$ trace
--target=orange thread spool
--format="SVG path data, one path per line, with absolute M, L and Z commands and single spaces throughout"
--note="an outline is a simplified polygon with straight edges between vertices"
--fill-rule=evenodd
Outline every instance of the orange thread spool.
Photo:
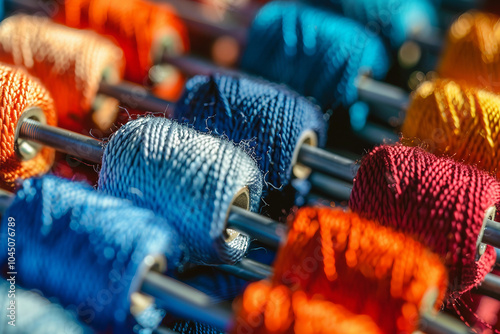
M 355 315 L 342 306 L 328 301 L 309 297 L 302 291 L 293 292 L 285 285 L 272 286 L 269 282 L 261 281 L 249 285 L 245 291 L 242 298 L 237 307 L 239 309 L 234 334 L 247 333 L 259 334 L 278 333 L 354 334 L 362 333 L 371 334 L 379 334 L 383 333 L 367 315 Z
M 494 14 L 471 11 L 460 16 L 452 25 L 448 33 L 447 44 L 442 55 L 438 69 L 439 76 L 454 79 L 462 79 L 471 85 L 491 90 L 495 92 L 500 93 L 500 17 Z
M 0 61 L 25 67 L 29 73 L 38 78 L 45 86 L 54 98 L 60 126 L 75 131 L 80 131 L 90 111 L 95 104 L 99 84 L 103 79 L 113 82 L 118 82 L 121 78 L 123 66 L 122 53 L 118 48 L 105 39 L 92 32 L 73 29 L 54 23 L 46 18 L 23 15 L 17 15 L 8 18 L 0 23 Z M 109 114 L 117 109 L 118 101 L 110 98 L 102 98 L 101 103 L 101 108 L 97 107 L 97 112 Z
M 274 286 L 283 284 L 295 291 L 303 291 L 309 296 L 319 296 L 336 304 L 341 304 L 352 313 L 370 316 L 382 331 L 389 333 L 401 331 L 410 332 L 416 329 L 420 309 L 437 309 L 441 305 L 447 289 L 447 272 L 440 258 L 422 245 L 410 237 L 360 217 L 356 214 L 325 208 L 304 208 L 299 210 L 291 226 L 286 245 L 279 252 L 275 265 L 275 271 L 272 282 Z M 430 291 L 435 292 L 435 301 L 429 302 Z
M 128 80 L 143 84 L 151 66 L 156 63 L 164 52 L 175 54 L 187 52 L 189 47 L 188 43 L 187 30 L 183 24 L 175 15 L 171 7 L 142 0 L 66 0 L 63 7 L 55 16 L 55 20 L 71 27 L 83 29 L 91 29 L 102 35 L 109 37 L 119 45 L 124 52 L 127 63 L 125 77 Z
M 428 151 L 437 155 L 451 156 L 455 160 L 474 165 L 500 177 L 500 96 L 485 90 L 478 89 L 462 83 L 444 79 L 438 79 L 433 81 L 424 83 L 414 92 L 402 129 L 404 144 L 410 146 L 423 146 Z
M 0 132 L 1 141 L 0 146 L 0 187 L 9 190 L 13 190 L 15 186 L 15 181 L 20 178 L 23 179 L 45 173 L 49 170 L 54 160 L 55 153 L 54 150 L 46 147 L 42 148 L 34 158 L 24 161 L 20 159 L 16 153 L 15 146 L 15 139 L 16 129 L 20 118 L 27 109 L 34 108 L 39 108 L 45 117 L 47 124 L 56 126 L 56 114 L 52 99 L 46 89 L 35 79 L 29 76 L 23 69 L 10 67 L 0 64 L 0 119 L 1 121 Z

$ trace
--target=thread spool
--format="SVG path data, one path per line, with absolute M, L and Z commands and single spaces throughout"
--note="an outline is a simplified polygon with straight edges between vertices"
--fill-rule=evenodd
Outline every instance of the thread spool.
M 0 300 L 0 305 L 10 316 L 10 302 L 15 300 L 15 310 L 18 315 L 12 325 L 10 318 L 5 316 L 0 319 L 0 330 L 5 334 L 28 334 L 32 333 L 47 334 L 90 334 L 94 332 L 91 329 L 77 321 L 73 313 L 61 307 L 60 305 L 52 303 L 34 291 L 27 291 L 16 286 L 15 291 L 15 297 L 9 298 L 11 283 L 2 278 L 0 285 L 0 292 L 2 297 Z
M 126 124 L 115 133 L 105 148 L 99 182 L 99 189 L 118 197 L 129 199 L 137 206 L 149 208 L 171 221 L 184 237 L 193 261 L 204 263 L 234 263 L 241 259 L 247 250 L 248 238 L 232 230 L 226 229 L 226 224 L 230 207 L 234 205 L 255 211 L 259 208 L 262 189 L 262 177 L 253 159 L 229 141 L 200 133 L 163 118 L 143 118 Z
M 408 109 L 402 129 L 404 145 L 424 146 L 426 150 L 440 156 L 450 156 L 455 160 L 476 166 L 498 176 L 500 161 L 497 144 L 500 129 L 500 99 L 496 94 L 470 86 L 466 84 L 446 79 L 438 79 L 423 83 L 413 94 L 412 101 Z
M 54 97 L 60 125 L 65 128 L 79 132 L 84 126 L 86 116 L 91 109 L 95 109 L 96 119 L 107 122 L 114 117 L 109 114 L 116 113 L 118 101 L 98 95 L 99 83 L 103 80 L 113 83 L 118 82 L 122 75 L 123 60 L 121 51 L 111 43 L 101 38 L 95 33 L 84 31 L 78 32 L 76 39 L 74 30 L 53 23 L 47 18 L 23 15 L 16 15 L 6 19 L 0 23 L 0 61 L 11 64 L 23 66 L 32 75 L 38 77 Z M 108 123 L 99 125 L 104 128 L 109 127 Z
M 281 190 L 291 182 L 292 176 L 303 179 L 309 176 L 311 169 L 300 163 L 298 157 L 299 151 L 303 144 L 323 146 L 326 140 L 326 123 L 320 110 L 313 104 L 285 87 L 258 80 L 215 74 L 211 76 L 196 76 L 188 81 L 183 95 L 176 105 L 173 118 L 189 125 L 200 131 L 212 133 L 219 136 L 227 136 L 232 141 L 246 145 L 255 152 L 259 167 L 265 174 L 265 180 L 270 188 Z M 270 189 L 265 188 L 263 195 L 265 198 Z
M 497 93 L 500 92 L 498 84 L 500 80 L 500 72 L 498 68 L 500 60 L 500 40 L 499 17 L 493 14 L 475 11 L 469 11 L 458 18 L 450 28 L 445 49 L 442 55 L 437 71 L 440 76 L 446 78 L 462 80 L 469 85 L 487 89 Z
M 490 208 L 495 206 L 499 199 L 500 186 L 494 178 L 472 166 L 461 164 L 449 159 L 436 157 L 420 148 L 397 145 L 378 147 L 364 157 L 355 179 L 349 205 L 352 210 L 369 219 L 377 219 L 382 224 L 413 235 L 443 257 L 449 270 L 451 298 L 456 298 L 481 283 L 494 264 L 495 260 L 495 248 L 481 244 L 480 234 L 485 221 L 492 218 L 486 213 Z
M 163 54 L 176 55 L 189 51 L 189 44 L 186 29 L 183 24 L 176 16 L 172 8 L 165 4 L 161 4 L 140 0 L 125 1 L 115 0 L 70 0 L 65 2 L 54 18 L 57 21 L 71 27 L 82 29 L 91 29 L 102 35 L 107 36 L 117 43 L 123 51 L 127 62 L 125 74 L 125 79 L 143 84 L 148 75 L 149 69 L 160 60 Z
M 152 269 L 164 270 L 167 258 L 169 268 L 174 269 L 178 265 L 183 248 L 176 233 L 169 227 L 168 223 L 147 210 L 131 207 L 129 202 L 97 193 L 89 186 L 51 177 L 24 181 L 13 202 L 3 217 L 3 224 L 7 226 L 7 220 L 12 217 L 20 228 L 16 230 L 16 258 L 17 280 L 27 288 L 43 290 L 47 296 L 57 296 L 62 305 L 77 305 L 81 320 L 100 330 L 111 327 L 120 333 L 129 323 L 131 310 L 138 313 L 151 305 L 151 301 L 138 293 L 144 274 Z M 7 237 L 1 239 L 1 244 L 7 248 Z M 6 263 L 6 255 L 2 255 L 2 263 Z
M 17 134 L 24 119 L 34 119 L 44 124 L 56 125 L 56 114 L 52 99 L 47 91 L 36 79 L 32 78 L 22 69 L 0 65 L 0 84 L 2 91 L 0 97 L 1 123 L 0 134 L 2 141 L 0 148 L 0 188 L 11 190 L 15 188 L 15 181 L 19 178 L 26 178 L 47 172 L 54 161 L 54 150 L 50 148 L 45 148 L 19 138 Z
M 247 47 L 241 61 L 242 69 L 276 82 L 285 83 L 304 96 L 314 96 L 323 108 L 334 108 L 341 105 L 348 106 L 357 100 L 357 77 L 365 71 L 370 73 L 375 78 L 382 78 L 388 70 L 388 57 L 382 41 L 376 36 L 370 35 L 364 28 L 354 21 L 306 5 L 282 1 L 274 1 L 262 7 L 255 19 L 249 32 Z
M 425 35 L 430 33 L 432 27 L 436 25 L 437 21 L 437 15 L 435 7 L 431 1 L 422 1 L 412 0 L 408 1 L 394 0 L 379 0 L 375 1 L 365 0 L 350 1 L 340 0 L 309 0 L 309 2 L 332 9 L 350 18 L 358 21 L 363 24 L 374 34 L 381 33 L 388 42 L 392 48 L 399 48 L 405 41 L 416 35 Z
M 242 333 L 249 330 L 256 334 L 263 333 L 327 333 L 350 334 L 359 333 L 380 334 L 384 332 L 367 316 L 354 314 L 341 305 L 317 298 L 307 296 L 303 291 L 292 291 L 284 285 L 272 285 L 265 281 L 259 281 L 251 284 L 245 291 L 243 295 L 238 316 L 239 321 L 233 333 Z

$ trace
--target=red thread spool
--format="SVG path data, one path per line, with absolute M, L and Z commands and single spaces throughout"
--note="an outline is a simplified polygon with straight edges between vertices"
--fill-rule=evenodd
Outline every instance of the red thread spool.
M 417 147 L 407 147 L 400 145 L 378 147 L 364 157 L 355 179 L 349 204 L 352 210 L 369 219 L 376 219 L 382 224 L 413 235 L 443 257 L 449 270 L 449 275 L 451 297 L 456 298 L 480 283 L 495 263 L 495 252 L 493 247 L 487 246 L 477 261 L 478 248 L 477 241 L 488 209 L 496 205 L 499 200 L 500 185 L 494 178 L 472 166 L 459 163 L 447 158 L 440 158 Z
M 183 24 L 175 15 L 171 7 L 164 4 L 158 4 L 141 0 L 66 0 L 62 8 L 55 16 L 55 20 L 71 27 L 83 29 L 90 29 L 110 38 L 120 46 L 124 53 L 126 61 L 125 79 L 143 84 L 151 66 L 161 60 L 161 55 L 165 52 L 176 54 L 187 52 L 189 48 L 188 44 L 187 31 Z
M 15 181 L 19 178 L 23 179 L 42 174 L 48 171 L 53 163 L 55 154 L 53 149 L 45 147 L 34 151 L 32 156 L 23 160 L 20 156 L 21 147 L 16 148 L 16 132 L 18 128 L 18 124 L 23 117 L 35 118 L 41 122 L 43 117 L 48 125 L 56 125 L 56 114 L 53 101 L 46 89 L 35 79 L 29 76 L 23 69 L 5 66 L 0 64 L 0 139 L 0 187 L 9 190 L 13 190 L 15 186 Z
M 345 322 L 356 323 L 360 326 L 371 329 L 366 332 L 376 332 L 375 328 L 385 333 L 411 332 L 417 328 L 420 311 L 438 308 L 441 304 L 447 288 L 447 276 L 445 267 L 438 256 L 410 237 L 360 217 L 356 214 L 327 208 L 302 208 L 298 212 L 290 228 L 286 245 L 279 251 L 271 284 L 259 283 L 248 288 L 243 298 L 237 329 L 249 325 L 258 332 L 301 333 L 305 325 L 298 320 L 301 314 L 310 314 L 324 303 L 325 313 L 319 312 L 317 320 L 329 324 L 325 319 L 339 315 L 339 326 Z M 331 325 L 315 332 L 325 332 L 336 329 L 336 325 Z M 371 321 L 363 321 L 364 317 L 368 316 Z M 339 309 L 337 305 L 342 305 L 343 309 Z

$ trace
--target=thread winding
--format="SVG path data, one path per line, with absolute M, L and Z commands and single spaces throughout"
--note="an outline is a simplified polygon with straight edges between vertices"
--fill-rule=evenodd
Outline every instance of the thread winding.
M 453 79 L 464 80 L 469 85 L 487 89 L 497 93 L 500 92 L 500 27 L 499 23 L 500 17 L 494 14 L 475 11 L 470 11 L 460 16 L 450 28 L 447 38 L 446 46 L 443 51 L 437 71 L 441 77 Z
M 226 224 L 226 217 L 235 196 L 243 189 L 248 188 L 249 194 L 250 210 L 255 211 L 259 208 L 262 189 L 262 177 L 254 160 L 238 147 L 226 140 L 198 132 L 193 129 L 163 118 L 146 117 L 127 123 L 115 133 L 105 148 L 99 182 L 99 189 L 115 196 L 128 199 L 138 206 L 148 208 L 168 219 L 184 239 L 192 257 L 192 261 L 204 263 L 232 263 L 238 261 L 246 252 L 248 245 L 248 238 L 240 234 L 232 233 L 227 241 Z
M 388 70 L 389 63 L 388 55 L 380 38 L 367 32 L 360 24 L 350 19 L 312 7 L 294 2 L 274 1 L 262 7 L 252 24 L 249 34 L 246 48 L 240 66 L 245 70 L 273 81 L 286 84 L 301 94 L 314 97 L 323 108 L 334 108 L 341 105 L 348 106 L 357 100 L 357 91 L 356 84 L 358 75 L 368 71 L 376 78 L 382 78 Z
M 418 33 L 424 35 L 431 32 L 431 28 L 437 24 L 437 15 L 435 7 L 431 1 L 413 0 L 357 0 L 353 1 L 345 0 L 309 0 L 309 2 L 332 9 L 349 18 L 356 20 L 365 25 L 366 28 L 374 34 L 382 34 L 388 41 L 391 47 L 396 48 L 400 46 L 413 35 Z
M 438 256 L 410 237 L 360 217 L 356 214 L 327 208 L 302 208 L 297 213 L 291 225 L 286 243 L 280 251 L 275 264 L 275 271 L 270 283 L 261 282 L 249 286 L 244 294 L 239 315 L 243 319 L 238 326 L 250 326 L 259 333 L 270 332 L 286 333 L 321 332 L 355 332 L 384 333 L 411 332 L 416 329 L 420 312 L 439 308 L 445 295 L 447 284 L 446 269 Z M 429 298 L 429 293 L 434 293 L 436 299 Z
M 7 217 L 13 217 L 20 228 L 16 230 L 16 257 L 17 281 L 27 289 L 39 289 L 50 297 L 56 297 L 63 306 L 76 305 L 78 314 L 81 320 L 102 331 L 112 325 L 114 331 L 123 332 L 125 326 L 130 326 L 130 316 L 131 294 L 137 291 L 139 275 L 145 258 L 150 255 L 166 255 L 169 268 L 176 268 L 183 248 L 175 231 L 170 228 L 168 223 L 148 210 L 132 207 L 129 202 L 99 193 L 87 185 L 47 176 L 39 179 L 29 179 L 23 182 L 22 188 L 17 192 L 13 204 L 9 207 L 2 220 L 3 226 L 7 226 Z M 1 246 L 7 249 L 7 233 L 1 237 Z M 7 263 L 7 253 L 0 256 L 1 263 Z
M 19 158 L 15 151 L 15 144 L 16 140 L 15 135 L 19 119 L 26 110 L 31 107 L 35 107 L 40 108 L 45 116 L 47 124 L 56 126 L 56 114 L 53 101 L 50 95 L 37 79 L 33 78 L 29 75 L 23 69 L 10 67 L 0 64 L 0 104 L 0 115 L 1 119 L 0 134 L 1 141 L 0 146 L 0 187 L 6 189 L 10 190 L 14 189 L 16 180 L 30 177 L 47 172 L 50 168 L 54 160 L 54 150 L 50 148 L 44 147 L 40 151 L 34 158 L 24 161 Z
M 326 140 L 326 123 L 320 110 L 314 104 L 283 86 L 279 86 L 263 81 L 251 79 L 244 77 L 233 77 L 221 75 L 197 76 L 188 81 L 183 95 L 176 105 L 173 117 L 181 122 L 191 125 L 196 129 L 203 132 L 207 132 L 220 136 L 226 136 L 232 141 L 246 145 L 255 152 L 258 164 L 261 170 L 265 175 L 265 180 L 272 188 L 281 190 L 291 182 L 294 156 L 298 148 L 300 139 L 308 132 L 315 133 L 319 146 L 323 146 Z M 270 189 L 266 187 L 262 196 L 265 197 Z
M 488 246 L 482 256 L 476 261 L 476 244 L 487 209 L 497 204 L 500 198 L 500 186 L 494 178 L 472 166 L 459 163 L 447 158 L 441 158 L 427 152 L 420 148 L 396 145 L 378 147 L 364 157 L 355 179 L 349 204 L 352 210 L 369 219 L 376 219 L 382 224 L 413 235 L 434 251 L 442 256 L 449 270 L 450 292 L 452 298 L 456 298 L 479 284 L 490 271 L 495 261 L 494 247 Z
M 402 129 L 404 144 L 414 146 L 418 145 L 435 154 L 449 156 L 458 161 L 473 165 L 499 176 L 500 157 L 498 156 L 500 136 L 500 99 L 496 94 L 461 83 L 445 79 L 438 79 L 431 82 L 425 82 L 414 92 Z
M 60 11 L 55 16 L 55 20 L 71 27 L 82 29 L 90 29 L 113 40 L 123 50 L 127 64 L 126 63 L 125 79 L 143 84 L 151 66 L 161 60 L 161 55 L 165 52 L 176 54 L 187 52 L 189 48 L 187 30 L 184 25 L 176 16 L 172 8 L 164 4 L 160 4 L 142 0 L 66 0 Z
M 75 131 L 82 130 L 84 121 L 92 108 L 98 91 L 99 85 L 106 72 L 110 75 L 105 79 L 111 82 L 118 82 L 122 74 L 122 52 L 110 42 L 94 33 L 87 31 L 79 31 L 52 22 L 47 18 L 23 15 L 16 15 L 6 19 L 0 23 L 0 61 L 11 64 L 23 66 L 31 74 L 41 81 L 54 98 L 60 126 Z M 116 110 L 119 101 L 109 98 L 101 104 L 103 109 Z

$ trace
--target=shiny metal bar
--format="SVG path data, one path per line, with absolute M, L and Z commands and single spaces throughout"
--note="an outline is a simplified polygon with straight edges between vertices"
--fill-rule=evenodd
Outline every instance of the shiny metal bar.
M 43 124 L 33 119 L 25 119 L 20 127 L 19 136 L 24 139 L 29 140 L 44 145 L 49 146 L 59 151 L 82 158 L 91 162 L 97 163 L 101 163 L 103 152 L 104 150 L 102 142 L 91 137 L 86 136 L 63 129 Z

